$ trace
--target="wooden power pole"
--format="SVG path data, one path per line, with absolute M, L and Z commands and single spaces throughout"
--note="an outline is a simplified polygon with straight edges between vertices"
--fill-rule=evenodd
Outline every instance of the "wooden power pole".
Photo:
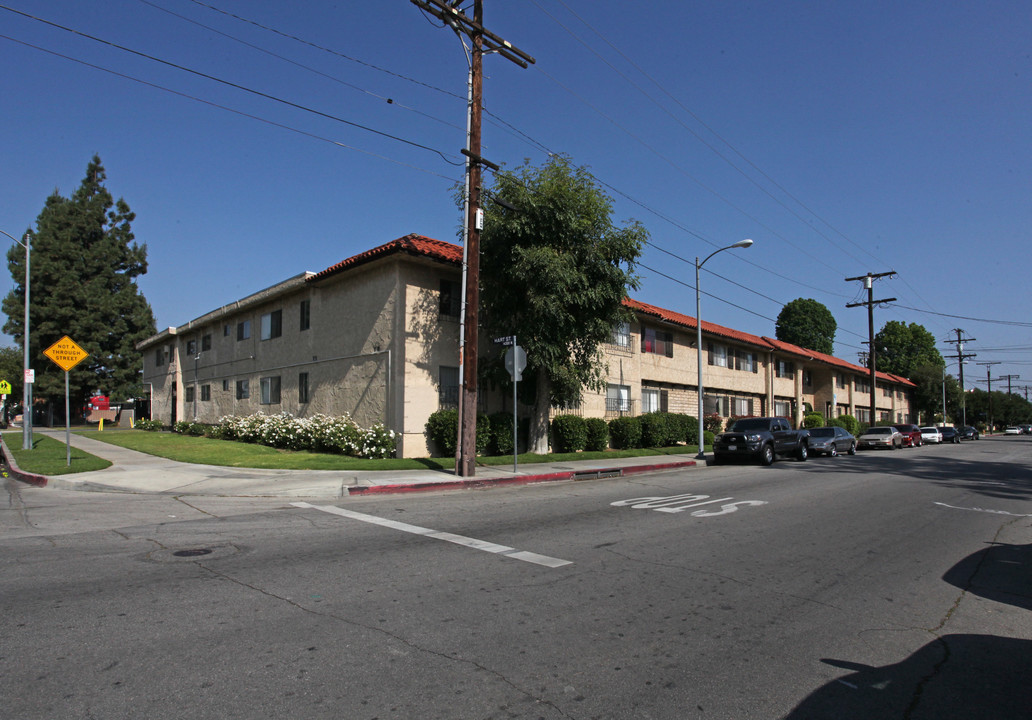
M 877 300 L 873 300 L 873 280 L 878 278 L 896 275 L 894 271 L 875 274 L 868 273 L 864 276 L 845 278 L 847 282 L 852 281 L 863 280 L 867 291 L 868 299 L 863 302 L 846 304 L 847 308 L 862 306 L 867 306 L 868 310 L 869 338 L 869 360 L 870 390 L 870 414 L 869 423 L 872 427 L 877 424 L 876 405 L 876 349 L 874 339 L 874 330 L 873 309 L 876 304 L 895 301 L 897 298 L 890 298 Z
M 466 35 L 472 43 L 469 78 L 470 88 L 468 147 L 462 152 L 469 160 L 467 164 L 466 270 L 461 353 L 461 379 L 456 474 L 465 477 L 475 476 L 477 407 L 478 403 L 479 243 L 483 215 L 480 205 L 482 179 L 481 165 L 498 168 L 481 157 L 482 90 L 483 86 L 482 57 L 485 52 L 495 52 L 525 69 L 533 58 L 483 27 L 483 0 L 475 0 L 472 20 L 459 10 L 459 0 L 410 0 L 418 7 L 443 21 L 456 32 Z

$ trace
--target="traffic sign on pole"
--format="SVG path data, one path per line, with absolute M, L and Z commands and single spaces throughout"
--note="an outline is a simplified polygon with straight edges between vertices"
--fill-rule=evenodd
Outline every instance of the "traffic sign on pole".
M 58 341 L 44 351 L 45 355 L 66 372 L 70 371 L 73 367 L 90 355 L 66 335 Z

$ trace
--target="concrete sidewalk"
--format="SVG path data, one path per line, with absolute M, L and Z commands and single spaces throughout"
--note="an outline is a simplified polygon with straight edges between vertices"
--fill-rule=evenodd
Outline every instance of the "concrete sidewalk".
M 294 497 L 321 498 L 368 494 L 475 488 L 515 484 L 622 476 L 661 470 L 705 467 L 705 463 L 688 454 L 521 465 L 514 474 L 512 466 L 478 466 L 474 478 L 457 477 L 452 471 L 425 470 L 367 471 L 270 470 L 181 463 L 123 448 L 73 433 L 71 446 L 114 463 L 104 470 L 49 477 L 21 471 L 1 438 L 0 443 L 12 476 L 39 487 L 88 491 L 253 497 Z M 64 430 L 34 430 L 64 442 Z

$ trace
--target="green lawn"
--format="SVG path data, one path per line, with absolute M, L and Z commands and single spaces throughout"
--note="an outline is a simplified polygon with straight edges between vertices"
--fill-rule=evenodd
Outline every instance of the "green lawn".
M 39 433 L 33 433 L 33 448 L 29 450 L 22 450 L 22 431 L 4 433 L 4 441 L 18 466 L 24 471 L 41 475 L 50 476 L 99 470 L 109 467 L 112 463 L 73 447 L 70 453 L 71 463 L 69 466 L 67 446 L 63 440 L 59 441 Z
M 79 432 L 81 435 L 142 452 L 182 462 L 238 467 L 273 469 L 324 470 L 364 470 L 451 469 L 455 465 L 452 458 L 392 459 L 378 460 L 353 458 L 341 455 L 282 450 L 260 445 L 227 441 L 172 433 L 112 428 L 101 431 L 91 430 Z M 537 455 L 528 453 L 517 456 L 519 464 L 524 464 L 663 455 L 676 455 L 695 454 L 696 446 L 677 446 L 668 448 L 638 449 L 634 450 Z M 495 457 L 477 457 L 477 463 L 483 465 L 511 465 L 512 455 Z

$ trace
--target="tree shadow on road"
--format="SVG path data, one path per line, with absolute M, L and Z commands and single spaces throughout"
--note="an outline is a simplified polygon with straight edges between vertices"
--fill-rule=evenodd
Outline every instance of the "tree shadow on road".
M 825 685 L 810 695 L 786 716 L 786 720 L 860 720 L 883 719 L 931 720 L 956 719 L 1028 720 L 1032 711 L 1032 697 L 1027 680 L 1032 676 L 1032 641 L 986 635 L 955 634 L 947 635 L 927 644 L 901 662 L 880 667 L 867 666 L 843 660 L 821 659 L 826 664 L 855 671 Z

